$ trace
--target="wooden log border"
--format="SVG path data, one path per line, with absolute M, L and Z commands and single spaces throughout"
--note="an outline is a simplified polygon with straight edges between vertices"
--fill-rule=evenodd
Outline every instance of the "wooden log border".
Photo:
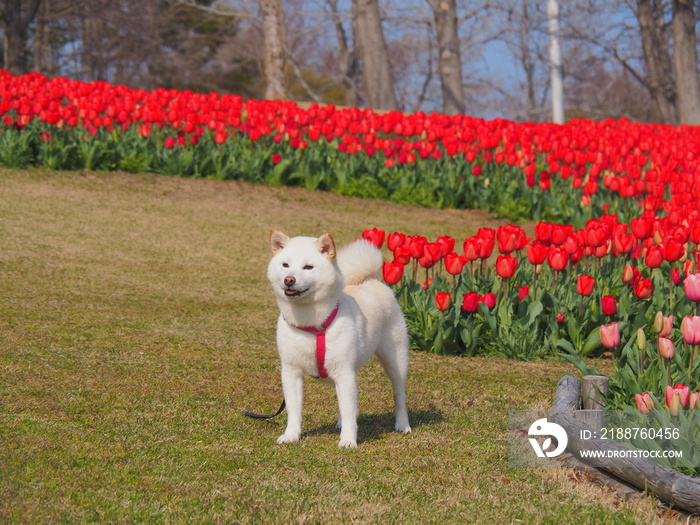
M 619 465 L 602 467 L 606 471 L 644 491 L 652 493 L 668 504 L 693 514 L 700 513 L 700 478 L 684 475 L 675 470 L 661 465 L 647 458 L 620 458 L 616 459 Z M 629 449 L 613 440 L 590 439 L 584 440 L 580 439 L 581 431 L 592 429 L 574 417 L 575 411 L 579 409 L 581 398 L 581 382 L 573 375 L 566 375 L 559 381 L 549 420 L 562 426 L 568 433 L 568 449 L 575 452 L 580 456 L 581 451 L 613 450 L 624 451 Z

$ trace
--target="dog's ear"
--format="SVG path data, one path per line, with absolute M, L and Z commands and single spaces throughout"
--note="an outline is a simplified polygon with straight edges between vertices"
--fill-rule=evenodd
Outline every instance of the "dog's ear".
M 317 241 L 317 245 L 320 252 L 326 256 L 331 261 L 335 258 L 336 254 L 336 250 L 334 241 L 331 235 L 327 233 L 325 233 L 319 237 Z
M 277 254 L 280 251 L 284 248 L 289 241 L 289 237 L 281 231 L 277 230 L 272 230 L 270 234 L 270 244 L 273 255 Z

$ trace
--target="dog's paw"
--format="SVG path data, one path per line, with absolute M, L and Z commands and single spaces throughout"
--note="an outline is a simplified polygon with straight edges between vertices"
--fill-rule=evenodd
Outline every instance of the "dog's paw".
M 352 439 L 341 439 L 338 446 L 341 448 L 347 448 L 352 449 L 357 448 L 357 444 L 356 440 Z
M 296 434 L 289 434 L 285 433 L 277 438 L 277 444 L 294 443 L 299 442 L 300 440 L 300 435 Z
M 406 426 L 400 425 L 402 426 L 398 425 L 395 428 L 396 431 L 403 434 L 408 434 L 412 432 L 412 431 L 411 427 L 407 425 Z

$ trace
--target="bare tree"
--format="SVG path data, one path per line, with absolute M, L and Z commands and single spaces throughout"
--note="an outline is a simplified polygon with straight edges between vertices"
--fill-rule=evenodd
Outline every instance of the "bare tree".
M 355 47 L 348 44 L 348 38 L 339 13 L 336 0 L 327 0 L 327 4 L 330 9 L 332 21 L 336 37 L 337 47 L 337 62 L 341 78 L 341 82 L 344 89 L 346 106 L 356 106 L 359 104 L 358 85 L 359 67 L 357 53 Z
M 443 112 L 450 115 L 465 112 L 462 73 L 462 63 L 458 31 L 458 19 L 456 5 L 456 0 L 427 0 L 433 12 L 438 44 L 439 67 L 443 101 Z
M 264 75 L 266 82 L 264 99 L 278 99 L 286 97 L 285 68 L 286 59 L 285 55 L 284 32 L 282 18 L 281 0 L 262 0 L 264 39 Z
M 677 95 L 677 104 L 680 123 L 695 125 L 700 124 L 700 82 L 698 68 L 698 61 L 697 44 L 695 30 L 696 19 L 693 0 L 673 0 L 673 17 L 672 22 L 673 44 L 673 62 Z
M 659 116 L 663 122 L 673 123 L 677 122 L 676 101 L 676 94 L 673 79 L 673 71 L 670 48 L 670 37 L 664 17 L 663 1 L 659 0 L 637 0 L 636 18 L 638 19 L 647 72 L 645 83 L 650 92 Z
M 27 31 L 38 10 L 41 0 L 3 0 L 2 24 L 4 53 L 4 67 L 15 75 L 20 75 L 28 72 L 29 70 L 26 54 L 27 36 Z
M 500 39 L 511 53 L 513 60 L 522 76 L 517 89 L 504 93 L 511 107 L 512 117 L 521 120 L 540 120 L 547 117 L 552 113 L 545 107 L 546 97 L 549 92 L 547 57 L 547 23 L 546 14 L 539 5 L 525 0 L 515 0 L 500 5 L 500 15 L 502 19 L 502 31 Z
M 366 97 L 369 106 L 376 109 L 395 110 L 398 106 L 396 98 L 390 60 L 382 26 L 377 0 L 352 0 L 352 7 L 354 40 L 361 63 Z

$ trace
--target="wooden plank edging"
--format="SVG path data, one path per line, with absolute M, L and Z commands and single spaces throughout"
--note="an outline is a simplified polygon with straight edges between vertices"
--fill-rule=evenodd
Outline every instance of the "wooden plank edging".
M 673 469 L 666 467 L 646 458 L 632 458 L 620 457 L 615 461 L 619 465 L 599 467 L 642 490 L 651 492 L 667 503 L 691 513 L 700 513 L 700 478 L 685 475 Z M 568 449 L 575 452 L 580 456 L 581 451 L 606 451 L 611 450 L 626 451 L 630 449 L 613 440 L 592 439 L 580 440 L 582 430 L 592 431 L 589 427 L 576 419 L 573 414 L 579 407 L 581 395 L 581 382 L 573 375 L 566 375 L 559 381 L 549 420 L 560 425 L 566 430 L 568 437 Z

